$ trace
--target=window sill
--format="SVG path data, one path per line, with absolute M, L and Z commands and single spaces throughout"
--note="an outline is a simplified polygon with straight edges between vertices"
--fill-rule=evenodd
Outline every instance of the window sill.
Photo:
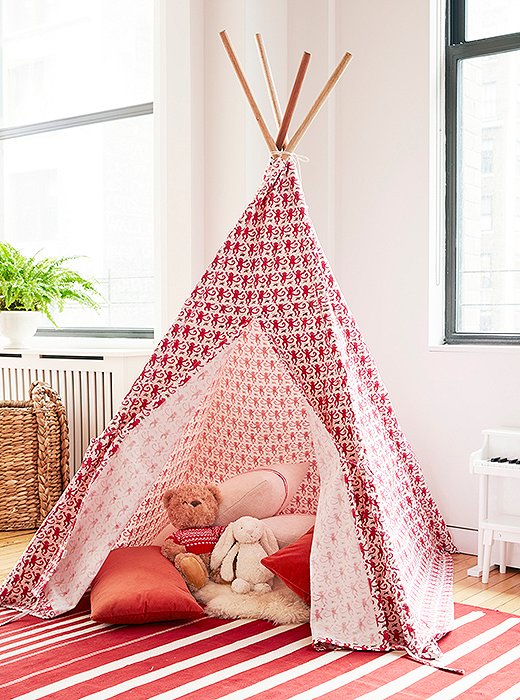
M 3 348 L 0 336 L 0 353 L 12 355 L 20 354 L 27 355 L 57 353 L 63 353 L 81 356 L 85 355 L 100 354 L 104 356 L 146 356 L 150 354 L 158 343 L 152 339 L 104 338 L 66 337 L 35 337 L 23 348 Z
M 498 344 L 494 345 L 490 344 L 443 344 L 435 345 L 431 344 L 428 348 L 429 352 L 445 352 L 468 353 L 520 353 L 520 345 L 512 345 Z

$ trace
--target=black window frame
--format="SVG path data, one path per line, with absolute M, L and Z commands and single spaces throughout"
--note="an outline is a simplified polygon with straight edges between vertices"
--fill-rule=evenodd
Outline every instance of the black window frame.
M 458 186 L 458 177 L 460 170 L 460 155 L 458 149 L 458 124 L 461 107 L 458 86 L 460 62 L 464 59 L 503 53 L 520 49 L 520 32 L 473 40 L 466 40 L 466 8 L 467 0 L 446 0 L 445 104 L 446 152 L 446 193 L 445 204 L 446 226 L 445 287 L 445 344 L 454 344 L 506 345 L 520 344 L 520 334 L 470 333 L 457 331 L 456 325 L 457 295 L 457 240 L 459 215 Z

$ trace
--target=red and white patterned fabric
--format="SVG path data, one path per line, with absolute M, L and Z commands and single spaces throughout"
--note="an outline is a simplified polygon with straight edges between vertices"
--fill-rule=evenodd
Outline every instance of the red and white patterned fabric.
M 213 526 L 209 527 L 188 528 L 174 532 L 174 533 L 165 539 L 170 540 L 177 544 L 185 547 L 186 552 L 197 554 L 211 553 L 225 529 L 223 526 Z
M 165 488 L 188 480 L 220 481 L 245 469 L 287 461 L 309 461 L 312 468 L 285 512 L 317 512 L 311 567 L 311 621 L 315 645 L 375 649 L 405 649 L 424 658 L 438 654 L 437 639 L 448 631 L 453 620 L 451 539 L 411 449 L 402 432 L 376 368 L 338 286 L 313 230 L 294 162 L 273 159 L 258 192 L 151 357 L 107 429 L 89 445 L 82 466 L 0 590 L 0 604 L 49 618 L 74 607 L 113 547 L 149 543 L 167 522 L 159 499 Z

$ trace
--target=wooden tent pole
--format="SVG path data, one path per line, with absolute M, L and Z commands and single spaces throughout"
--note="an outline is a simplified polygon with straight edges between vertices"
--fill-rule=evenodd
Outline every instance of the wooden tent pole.
M 310 52 L 304 52 L 296 76 L 279 131 L 276 140 L 276 146 L 279 151 L 284 147 L 288 130 L 292 119 L 303 82 L 311 57 Z
M 269 131 L 251 91 L 233 48 L 228 37 L 227 32 L 224 30 L 220 32 L 220 36 L 231 62 L 258 124 L 268 147 L 270 153 L 276 152 L 276 145 Z
M 328 96 L 338 81 L 352 57 L 351 53 L 347 52 L 340 61 L 306 116 L 301 125 L 290 140 L 285 149 L 287 155 L 284 155 L 284 158 L 288 158 L 290 153 L 294 152 L 296 146 L 316 116 L 326 100 Z
M 282 117 L 280 105 L 270 65 L 261 34 L 257 33 L 255 37 L 259 53 L 264 75 L 266 82 L 277 127 L 280 128 Z

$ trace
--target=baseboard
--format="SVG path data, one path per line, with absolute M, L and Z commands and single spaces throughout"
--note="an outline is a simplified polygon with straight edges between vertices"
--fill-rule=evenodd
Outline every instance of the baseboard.
M 478 550 L 478 531 L 471 529 L 454 526 L 448 526 L 448 528 L 458 551 L 462 553 L 476 555 Z
M 448 528 L 458 551 L 465 554 L 477 555 L 478 549 L 478 531 L 472 529 L 454 526 L 448 526 Z M 516 568 L 520 568 L 520 544 L 508 543 L 506 559 L 507 566 Z M 499 560 L 498 545 L 493 546 L 491 557 L 491 564 L 498 564 Z

